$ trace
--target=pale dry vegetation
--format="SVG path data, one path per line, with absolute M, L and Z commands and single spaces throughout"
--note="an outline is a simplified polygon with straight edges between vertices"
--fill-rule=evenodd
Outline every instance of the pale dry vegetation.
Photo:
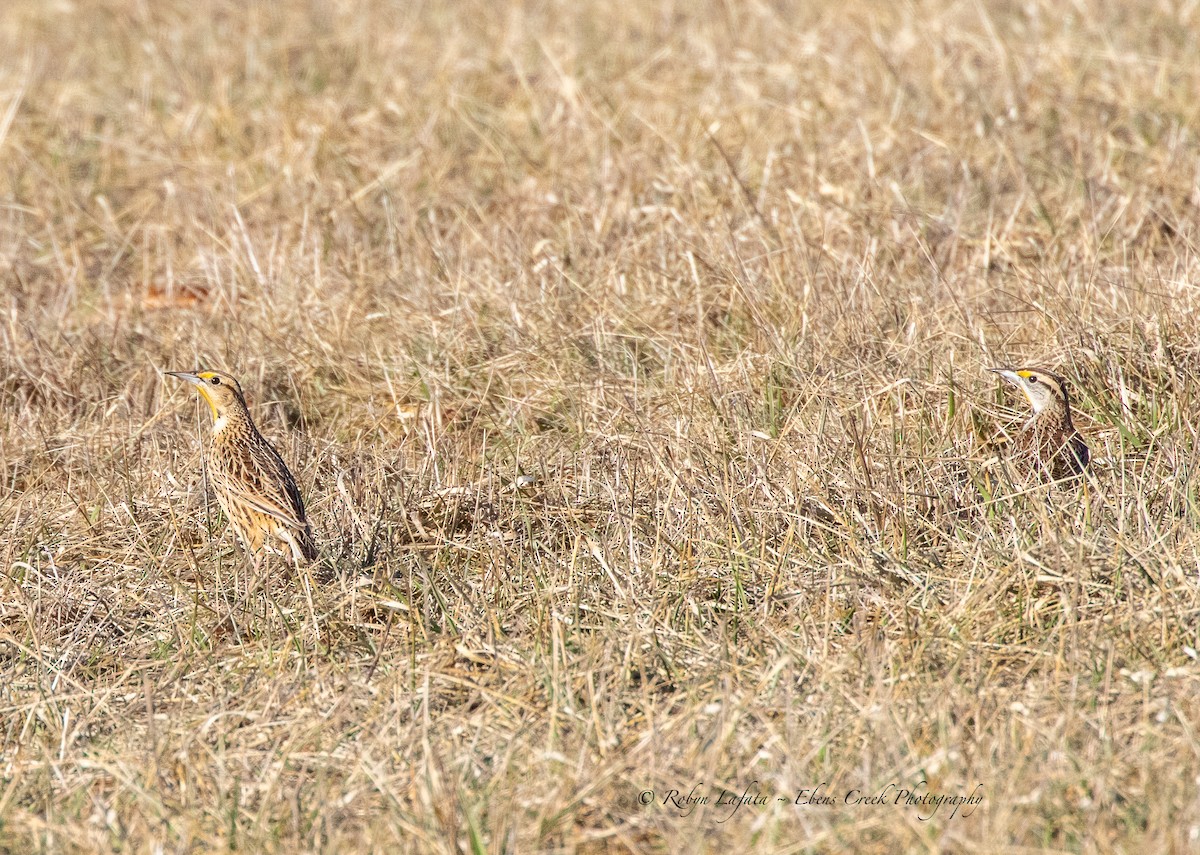
M 582 852 L 1185 850 L 1200 836 L 1200 593 L 1198 241 L 1200 85 L 1195 2 L 646 3 L 121 2 L 7 0 L 0 11 L 0 842 L 9 851 Z M 297 471 L 325 555 L 313 589 L 278 566 L 264 590 L 205 492 L 201 450 L 208 414 L 161 370 L 221 367 L 240 375 L 258 421 Z M 1069 379 L 1096 464 L 1087 484 L 1019 492 L 1002 477 L 986 439 L 1022 413 L 985 366 L 1014 362 L 1052 364 Z M 925 781 L 934 793 L 985 795 L 973 812 L 843 804 L 844 793 Z M 770 804 L 682 811 L 660 803 L 671 788 L 743 791 L 756 780 Z M 773 800 L 824 782 L 837 805 L 799 807 Z

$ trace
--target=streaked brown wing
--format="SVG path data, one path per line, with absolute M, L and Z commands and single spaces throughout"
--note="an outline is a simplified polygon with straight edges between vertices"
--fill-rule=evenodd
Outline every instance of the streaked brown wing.
M 303 529 L 307 523 L 303 501 L 293 476 L 281 457 L 265 438 L 259 434 L 251 445 L 251 455 L 258 480 L 263 484 L 263 497 L 268 499 L 280 509 L 271 513 L 284 521 Z
M 307 522 L 297 518 L 274 499 L 261 493 L 249 491 L 236 484 L 226 484 L 226 489 L 233 497 L 259 512 L 274 518 L 292 528 L 303 529 L 307 527 Z
M 304 529 L 307 525 L 303 504 L 293 479 L 282 460 L 266 440 L 255 431 L 240 442 L 227 440 L 213 445 L 217 459 L 213 474 L 220 479 L 221 485 L 231 496 L 257 511 L 277 519 L 289 527 Z

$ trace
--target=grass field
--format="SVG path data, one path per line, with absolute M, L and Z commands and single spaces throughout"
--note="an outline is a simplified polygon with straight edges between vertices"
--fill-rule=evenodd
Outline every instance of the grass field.
M 0 850 L 16 852 L 620 852 L 1183 851 L 1200 846 L 1200 328 L 1200 67 L 1196 2 L 524 2 L 6 0 L 0 24 Z M 257 422 L 296 471 L 324 555 L 313 584 L 276 564 L 260 579 L 205 491 L 206 407 L 161 371 L 222 367 L 241 378 Z M 1027 414 L 987 366 L 1048 364 L 1068 378 L 1095 466 L 1081 485 L 1023 488 L 1005 479 L 992 438 Z

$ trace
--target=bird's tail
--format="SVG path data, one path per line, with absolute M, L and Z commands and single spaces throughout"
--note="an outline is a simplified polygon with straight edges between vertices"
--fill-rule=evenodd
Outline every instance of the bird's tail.
M 318 552 L 315 540 L 310 525 L 305 524 L 304 528 L 300 531 L 296 540 L 304 560 L 310 562 L 315 560 L 318 556 Z

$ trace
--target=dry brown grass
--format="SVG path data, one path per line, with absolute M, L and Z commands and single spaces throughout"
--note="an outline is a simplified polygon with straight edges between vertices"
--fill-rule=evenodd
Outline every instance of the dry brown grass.
M 1185 850 L 1200 836 L 1198 496 L 1197 182 L 1200 74 L 1195 3 L 604 3 L 164 2 L 7 0 L 0 11 L 0 725 L 0 845 L 11 851 L 582 852 Z M 200 447 L 206 413 L 158 372 L 202 365 L 238 373 L 261 426 L 295 465 L 328 563 L 310 607 L 299 581 L 280 573 L 262 594 L 203 488 Z M 979 437 L 1014 415 L 987 365 L 1011 361 L 1055 364 L 1071 381 L 1097 464 L 1087 485 L 1020 494 L 993 477 Z M 742 791 L 754 781 L 773 798 L 824 782 L 836 806 L 667 809 L 670 788 Z M 985 795 L 971 816 L 842 804 L 844 794 L 924 781 L 933 792 Z

